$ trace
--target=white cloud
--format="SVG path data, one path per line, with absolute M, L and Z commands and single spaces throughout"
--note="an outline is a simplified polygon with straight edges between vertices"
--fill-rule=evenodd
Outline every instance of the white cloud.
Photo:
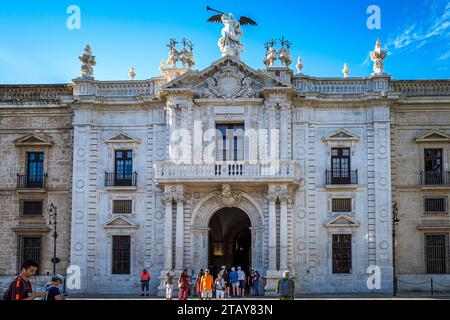
M 425 15 L 429 17 L 419 23 L 417 21 L 406 26 L 398 33 L 390 36 L 387 44 L 387 48 L 392 54 L 396 51 L 408 48 L 412 51 L 416 50 L 433 40 L 442 40 L 448 43 L 450 40 L 450 2 L 446 0 L 442 1 L 429 1 L 425 3 L 426 7 L 421 9 L 430 13 Z M 450 54 L 447 52 L 439 57 L 438 60 L 441 61 L 446 60 L 450 58 Z

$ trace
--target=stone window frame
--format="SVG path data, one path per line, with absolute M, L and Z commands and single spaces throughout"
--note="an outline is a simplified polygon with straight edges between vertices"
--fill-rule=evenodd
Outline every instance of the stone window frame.
M 425 231 L 427 232 L 422 232 L 422 239 L 423 251 L 422 255 L 423 263 L 423 274 L 428 275 L 433 275 L 427 273 L 427 260 L 426 237 L 429 235 L 444 235 L 446 239 L 446 252 L 447 250 L 446 259 L 446 273 L 442 274 L 443 275 L 449 275 L 450 273 L 450 232 L 448 231 Z
M 138 172 L 138 186 L 140 173 L 137 166 L 141 155 L 139 151 L 140 144 L 142 143 L 140 140 L 132 138 L 130 135 L 123 131 L 119 131 L 112 135 L 113 138 L 121 134 L 130 137 L 130 141 L 123 140 L 115 141 L 111 138 L 104 141 L 104 143 L 107 147 L 108 160 L 104 169 L 103 172 L 109 172 L 113 173 L 115 169 L 115 157 L 116 151 L 131 150 L 133 154 L 132 162 L 133 168 L 133 172 Z M 142 172 L 140 176 L 144 176 L 144 172 Z M 112 210 L 109 211 L 112 212 Z
M 357 249 L 356 251 L 357 245 L 357 229 L 350 230 L 344 227 L 333 227 L 328 229 L 327 250 L 327 255 L 328 255 L 327 259 L 328 275 L 335 277 L 351 277 L 357 275 L 356 268 L 356 262 L 358 258 Z M 351 272 L 346 274 L 337 274 L 333 273 L 333 235 L 346 235 L 344 234 L 351 235 L 352 240 L 351 243 L 352 244 L 351 251 L 351 257 L 352 261 L 351 266 Z
M 137 250 L 136 251 L 137 236 L 136 232 L 131 231 L 127 229 L 123 229 L 117 228 L 118 229 L 107 230 L 106 255 L 106 268 L 108 277 L 117 278 L 127 278 L 132 277 L 138 274 L 136 254 Z M 130 236 L 130 274 L 113 274 L 113 265 L 112 261 L 113 257 L 113 236 Z
M 443 217 L 447 217 L 449 214 L 449 196 L 446 194 L 436 194 L 432 193 L 434 194 L 425 194 L 422 196 L 421 207 L 421 216 L 422 218 Z M 425 199 L 428 198 L 445 198 L 445 204 L 446 208 L 445 212 L 435 213 L 429 213 L 425 211 Z
M 19 218 L 24 219 L 45 219 L 46 215 L 46 209 L 48 205 L 48 199 L 45 197 L 28 196 L 28 197 L 24 196 L 19 198 Z M 40 215 L 25 215 L 23 212 L 24 205 L 24 201 L 42 201 L 42 214 Z
M 340 149 L 341 148 L 346 148 L 350 149 L 350 171 L 358 170 L 358 168 L 354 169 L 354 160 L 356 156 L 356 149 L 362 142 L 361 138 L 347 131 L 348 130 L 339 129 L 331 134 L 331 136 L 341 131 L 347 132 L 351 137 L 346 138 L 342 138 L 330 139 L 330 135 L 325 136 L 321 139 L 323 143 L 327 145 L 326 148 L 326 170 L 331 170 L 332 166 L 332 149 L 336 148 Z
M 132 213 L 125 215 L 134 219 L 136 218 L 137 211 L 136 207 L 137 203 L 137 199 L 136 196 L 126 195 L 116 195 L 114 196 L 110 196 L 108 200 L 108 218 L 110 219 L 113 217 L 122 215 L 123 214 L 113 213 L 113 206 L 114 206 L 113 202 L 116 200 L 128 200 L 132 201 Z
M 449 158 L 447 155 L 450 151 L 449 146 L 448 148 L 448 143 L 438 142 L 434 142 L 432 141 L 425 144 L 423 143 L 417 142 L 415 142 L 419 144 L 420 151 L 420 155 L 419 164 L 420 168 L 419 172 L 423 172 L 425 169 L 425 150 L 428 149 L 442 149 L 442 157 L 443 171 L 450 171 L 450 167 Z
M 14 258 L 14 264 L 17 269 L 20 268 L 19 263 L 20 265 L 19 248 L 19 239 L 22 237 L 38 237 L 41 239 L 40 248 L 40 259 L 39 274 L 36 276 L 45 275 L 48 266 L 47 261 L 49 259 L 49 253 L 47 252 L 48 244 L 49 239 L 48 239 L 46 231 L 32 230 L 25 230 L 23 231 L 19 231 L 15 232 L 15 245 L 13 249 L 15 253 Z
M 346 193 L 332 193 L 328 194 L 327 205 L 327 209 L 328 215 L 329 217 L 333 217 L 341 215 L 348 215 L 352 217 L 355 217 L 357 213 L 356 208 L 356 193 L 354 192 L 350 192 Z M 332 209 L 332 200 L 335 199 L 351 199 L 352 212 L 333 212 Z

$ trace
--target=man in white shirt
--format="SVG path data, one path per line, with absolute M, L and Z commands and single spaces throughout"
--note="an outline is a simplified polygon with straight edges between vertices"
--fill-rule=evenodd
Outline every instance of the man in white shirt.
M 243 297 L 245 294 L 246 280 L 246 276 L 244 270 L 243 272 L 240 266 L 238 266 L 238 272 L 237 270 L 238 275 L 239 285 L 238 292 L 238 296 L 239 296 Z

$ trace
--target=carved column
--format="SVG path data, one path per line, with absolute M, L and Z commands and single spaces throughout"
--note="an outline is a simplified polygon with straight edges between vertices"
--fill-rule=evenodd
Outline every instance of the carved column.
M 269 120 L 270 148 L 270 159 L 279 159 L 280 155 L 279 150 L 280 152 L 280 134 L 279 130 L 277 126 L 277 115 L 278 111 L 277 109 L 277 105 L 273 103 L 269 107 L 269 112 L 270 116 Z
M 166 108 L 168 125 L 169 127 L 168 134 L 169 132 L 169 160 L 179 160 L 179 134 L 177 126 L 177 106 L 174 104 L 170 104 L 168 103 Z
M 176 218 L 176 247 L 175 251 L 176 255 L 175 256 L 175 268 L 178 270 L 182 270 L 184 267 L 184 235 L 183 237 L 184 231 L 184 198 L 183 194 L 179 194 L 176 198 L 177 205 Z
M 268 194 L 269 206 L 269 243 L 269 270 L 276 270 L 277 250 L 276 246 L 277 240 L 276 214 L 276 204 L 277 196 L 273 194 Z
M 280 270 L 285 270 L 288 266 L 288 232 L 288 206 L 289 196 L 285 195 L 279 196 L 280 202 Z
M 287 136 L 288 126 L 290 124 L 288 121 L 288 108 L 287 106 L 283 106 L 280 111 L 280 138 L 279 142 L 280 148 L 280 158 L 283 159 L 287 159 L 288 157 L 288 134 Z
M 165 234 L 164 238 L 165 258 L 164 267 L 166 271 L 172 268 L 172 212 L 173 198 L 171 194 L 164 194 L 163 201 L 165 205 Z

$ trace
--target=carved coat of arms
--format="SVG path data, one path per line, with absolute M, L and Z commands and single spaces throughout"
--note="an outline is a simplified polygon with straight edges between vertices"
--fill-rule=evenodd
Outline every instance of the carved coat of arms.
M 250 78 L 246 77 L 244 73 L 240 71 L 236 67 L 229 65 L 225 66 L 211 78 L 207 79 L 206 82 L 207 87 L 206 94 L 206 98 L 220 98 L 229 99 L 250 97 L 254 97 L 254 92 L 252 88 L 252 81 Z
M 232 192 L 231 187 L 231 186 L 227 184 L 223 184 L 222 186 L 222 190 L 217 192 L 216 199 L 220 206 L 230 208 L 239 206 L 240 202 L 241 202 L 242 196 L 239 192 Z

